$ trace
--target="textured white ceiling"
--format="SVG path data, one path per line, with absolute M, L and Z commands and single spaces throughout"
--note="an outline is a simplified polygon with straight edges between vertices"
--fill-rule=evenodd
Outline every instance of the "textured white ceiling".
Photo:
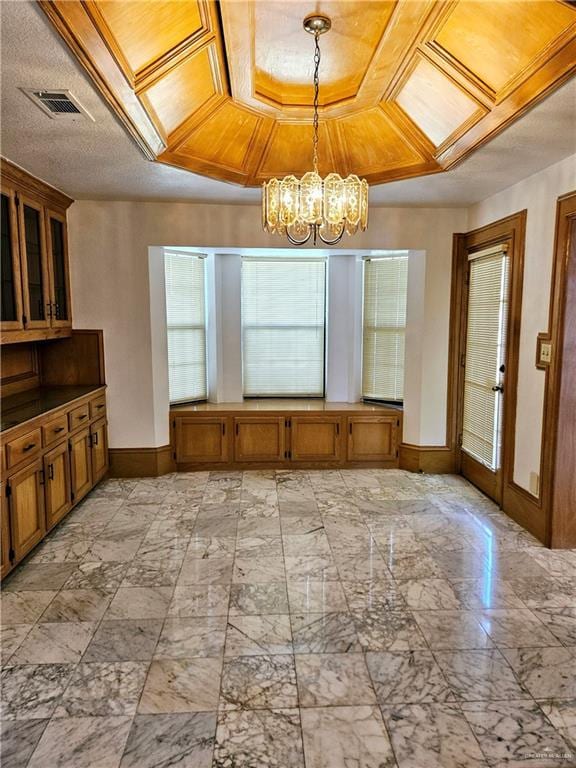
M 80 66 L 35 3 L 24 0 L 0 0 L 1 31 L 1 151 L 3 155 L 76 199 L 118 199 L 179 200 L 247 204 L 259 201 L 261 192 L 205 178 L 186 171 L 147 161 L 119 123 Z M 371 187 L 371 205 L 464 206 L 482 199 L 576 152 L 576 77 L 450 172 Z M 94 117 L 95 121 L 63 122 L 46 117 L 19 88 L 70 89 Z

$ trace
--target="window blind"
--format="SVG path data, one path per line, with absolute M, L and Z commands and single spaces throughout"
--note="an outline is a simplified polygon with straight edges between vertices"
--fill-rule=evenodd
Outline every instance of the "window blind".
M 362 392 L 364 398 L 392 401 L 403 401 L 406 310 L 408 266 L 408 255 L 366 260 L 364 266 L 363 345 Z
M 326 277 L 324 260 L 244 258 L 242 262 L 242 334 L 243 388 L 245 396 L 324 396 L 325 316 L 325 291 Z
M 170 251 L 165 251 L 165 273 L 168 349 L 169 385 L 170 403 L 207 399 L 205 293 L 205 259 L 194 254 Z
M 495 472 L 500 467 L 501 395 L 491 389 L 501 380 L 500 367 L 505 361 L 508 296 L 508 260 L 505 245 L 469 255 L 469 284 L 465 363 L 462 450 Z

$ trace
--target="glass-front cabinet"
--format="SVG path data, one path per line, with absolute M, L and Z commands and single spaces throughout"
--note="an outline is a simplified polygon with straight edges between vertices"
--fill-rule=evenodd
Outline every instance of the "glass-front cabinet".
M 47 263 L 47 258 L 44 225 L 44 212 L 41 205 L 26 197 L 19 197 L 20 226 L 20 242 L 22 254 L 22 276 L 24 307 L 24 326 L 31 329 L 46 328 L 50 326 L 50 304 Z
M 18 250 L 17 221 L 15 195 L 13 191 L 3 187 L 1 191 L 1 218 L 0 229 L 1 251 L 1 330 L 18 330 L 23 328 L 22 315 L 22 302 L 19 254 Z
M 50 282 L 50 310 L 52 327 L 71 327 L 69 272 L 68 261 L 66 217 L 53 211 L 46 211 L 47 229 L 48 259 Z

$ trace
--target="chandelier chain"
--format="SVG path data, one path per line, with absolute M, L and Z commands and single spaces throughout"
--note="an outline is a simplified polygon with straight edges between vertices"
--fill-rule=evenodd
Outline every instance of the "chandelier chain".
M 314 172 L 318 173 L 318 134 L 319 126 L 318 113 L 319 91 L 319 71 L 321 55 L 320 53 L 319 38 L 319 34 L 317 31 L 314 36 L 315 41 L 314 62 L 314 97 L 313 106 L 314 110 L 313 125 L 314 132 L 313 143 L 313 166 Z

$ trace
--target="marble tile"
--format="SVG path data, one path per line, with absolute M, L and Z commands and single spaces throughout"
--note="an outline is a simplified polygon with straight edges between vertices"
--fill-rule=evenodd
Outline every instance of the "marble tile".
M 238 539 L 236 546 L 236 558 L 248 559 L 249 558 L 262 558 L 266 559 L 273 558 L 283 558 L 283 550 L 281 537 L 265 536 L 258 536 L 254 537 L 247 537 Z
M 27 563 L 25 567 L 17 568 L 2 584 L 3 591 L 10 592 L 39 591 L 50 591 L 59 590 L 76 569 L 76 564 L 72 563 Z
M 138 714 L 145 714 L 213 711 L 217 708 L 219 693 L 222 662 L 221 658 L 199 658 L 195 659 L 166 659 L 154 660 L 150 666 L 138 708 Z
M 296 667 L 300 705 L 304 707 L 347 705 L 375 704 L 377 699 L 367 669 L 363 653 L 328 653 L 326 654 L 302 654 L 296 656 Z
M 222 585 L 198 585 L 196 586 L 176 586 L 169 606 L 167 615 L 171 618 L 184 618 L 210 616 L 227 616 L 230 593 L 230 587 Z
M 536 616 L 547 628 L 563 645 L 570 646 L 576 646 L 576 607 L 566 607 L 564 608 L 540 608 L 533 611 Z
M 165 617 L 174 591 L 171 587 L 128 587 L 118 589 L 104 617 L 106 620 L 121 619 L 156 619 Z
M 576 698 L 571 699 L 561 699 L 539 700 L 537 701 L 545 715 L 571 748 L 572 752 L 576 752 Z
M 84 662 L 146 661 L 152 658 L 162 627 L 162 619 L 135 619 L 133 620 L 123 620 L 103 621 L 99 626 L 85 652 L 83 658 Z
M 301 715 L 304 749 L 307 768 L 348 768 L 352 766 L 360 768 L 396 768 L 396 763 L 379 709 L 374 706 L 330 706 L 301 710 Z
M 406 604 L 396 582 L 392 580 L 381 579 L 377 581 L 367 581 L 353 582 L 343 581 L 342 585 L 349 608 L 353 612 L 366 610 L 385 611 L 396 608 L 406 608 Z
M 487 576 L 485 578 L 473 579 L 457 579 L 451 580 L 450 584 L 463 610 L 508 609 L 521 609 L 526 607 L 507 582 Z
M 8 660 L 21 644 L 33 626 L 32 624 L 21 624 L 17 625 L 9 625 L 0 627 L 0 647 L 2 662 L 3 664 Z
M 449 582 L 444 579 L 433 579 L 406 580 L 398 582 L 399 588 L 407 604 L 411 609 L 418 610 L 438 610 L 442 609 L 453 610 L 457 610 L 461 607 L 455 591 Z
M 11 658 L 10 663 L 15 665 L 30 664 L 73 664 L 79 662 L 95 631 L 96 623 L 80 622 L 59 622 L 57 623 L 44 623 L 34 626 L 13 656 Z
M 365 657 L 370 676 L 373 682 L 378 700 L 381 705 L 392 703 L 410 703 L 454 701 L 454 697 L 432 653 L 427 650 L 417 650 L 398 652 L 368 652 Z
M 0 596 L 0 622 L 3 627 L 21 624 L 32 624 L 38 620 L 46 608 L 56 595 L 56 591 L 37 591 L 7 592 L 3 591 Z
M 93 542 L 93 537 L 89 537 L 73 541 L 66 539 L 59 540 L 57 539 L 52 540 L 48 539 L 44 540 L 29 557 L 28 563 L 58 563 L 79 562 L 83 560 L 90 549 Z
M 576 690 L 576 647 L 549 647 L 541 648 L 502 649 L 502 653 L 511 666 L 520 682 L 530 693 L 535 698 L 573 698 Z
M 346 613 L 332 613 L 322 614 L 309 613 L 305 614 L 295 614 L 291 616 L 293 634 L 294 652 L 298 654 L 323 653 L 338 653 L 359 652 L 361 648 L 351 616 Z
M 426 642 L 411 612 L 401 608 L 394 608 L 389 610 L 373 609 L 352 612 L 352 617 L 361 646 L 365 650 L 377 651 L 382 650 L 412 650 L 426 648 Z
M 467 651 L 436 651 L 435 657 L 441 669 L 457 699 L 461 701 L 522 699 L 529 698 L 528 691 L 514 672 L 499 650 L 469 650 Z
M 4 669 L 1 676 L 2 698 L 0 702 L 1 719 L 41 719 L 50 718 L 65 689 L 74 670 L 74 665 L 66 664 L 43 664 L 8 667 Z
M 200 560 L 185 558 L 180 573 L 177 583 L 178 586 L 184 586 L 196 584 L 202 584 L 206 585 L 221 584 L 226 585 L 230 584 L 232 578 L 233 562 L 231 558 L 214 558 Z
M 220 708 L 229 709 L 293 708 L 298 706 L 298 693 L 296 685 L 296 674 L 293 655 L 260 655 L 258 656 L 242 656 L 226 659 L 223 666 L 220 701 Z
M 480 620 L 484 629 L 490 636 L 498 648 L 512 648 L 546 646 L 555 646 L 560 645 L 560 641 L 556 638 L 532 612 L 527 609 L 495 609 L 482 612 Z
M 312 555 L 307 556 L 293 557 L 285 557 L 286 578 L 290 581 L 307 579 L 319 581 L 338 581 L 340 577 L 334 561 L 331 557 Z
M 182 557 L 156 561 L 141 560 L 137 558 L 131 561 L 120 587 L 149 587 L 174 586 L 177 582 L 183 560 L 183 554 Z
M 117 717 L 75 717 L 51 720 L 43 734 L 28 764 L 28 768 L 78 768 L 82 766 L 98 766 L 98 768 L 117 768 L 122 755 L 130 727 L 131 717 Z
M 364 550 L 360 552 L 347 552 L 343 550 L 334 550 L 334 557 L 340 577 L 343 581 L 375 581 L 381 579 L 389 579 L 391 575 L 382 557 L 375 548 L 371 550 Z
M 67 688 L 56 708 L 54 717 L 65 717 L 116 716 L 134 714 L 143 688 L 148 666 L 146 662 L 125 661 L 119 662 L 81 663 L 76 668 Z
M 346 612 L 348 607 L 341 583 L 337 581 L 316 581 L 306 579 L 288 582 L 288 595 L 291 613 L 323 613 Z
M 289 654 L 293 652 L 291 627 L 288 615 L 258 615 L 254 616 L 229 616 L 226 635 L 225 656 L 283 654 Z
M 437 551 L 432 554 L 431 557 L 440 576 L 451 581 L 455 579 L 471 579 L 488 578 L 494 576 L 495 572 L 491 562 L 488 561 L 480 552 L 466 550 L 462 551 Z
M 208 537 L 194 535 L 190 538 L 186 554 L 186 560 L 194 559 L 203 560 L 211 558 L 218 559 L 222 558 L 227 559 L 232 558 L 235 552 L 236 540 L 234 537 Z
M 281 582 L 285 580 L 285 573 L 283 557 L 264 557 L 258 558 L 248 557 L 248 558 L 237 556 L 234 563 L 234 569 L 232 579 L 234 584 L 253 584 L 258 583 Z
M 493 642 L 488 633 L 488 628 L 483 621 L 483 615 L 475 612 L 439 610 L 435 611 L 415 611 L 413 615 L 430 648 L 434 650 L 450 649 L 455 650 L 493 648 Z
M 79 564 L 76 570 L 73 572 L 64 585 L 64 590 L 90 589 L 115 590 L 120 586 L 129 564 L 125 562 L 85 562 Z
M 499 554 L 497 550 L 492 559 L 492 573 L 506 580 L 511 580 L 517 578 L 544 579 L 550 576 L 548 572 L 527 552 L 507 551 Z
M 237 535 L 239 540 L 244 538 L 267 537 L 280 537 L 281 533 L 280 521 L 280 517 L 271 517 L 268 515 L 241 517 L 238 522 Z
M 222 617 L 186 618 L 174 618 L 166 619 L 153 658 L 190 658 L 210 656 L 219 656 L 223 654 L 226 629 L 226 618 Z
M 382 711 L 399 768 L 488 768 L 488 765 L 468 724 L 457 705 L 446 703 L 410 704 L 382 707 Z
M 263 709 L 261 710 L 247 710 L 225 711 L 219 713 L 212 768 L 305 768 L 302 744 L 300 717 L 297 709 Z
M 274 615 L 285 614 L 289 613 L 286 583 L 268 583 L 232 584 L 231 589 L 229 610 L 230 616 L 247 615 L 274 614 Z
M 103 534 L 94 542 L 84 559 L 84 562 L 94 562 L 98 561 L 107 562 L 128 562 L 132 560 L 140 547 L 143 540 L 143 536 L 129 537 L 121 533 L 117 533 L 114 537 Z
M 419 579 L 438 578 L 443 576 L 442 570 L 436 561 L 426 552 L 405 552 L 401 550 L 395 552 L 391 555 L 385 556 L 386 565 L 395 579 Z
M 553 608 L 574 607 L 575 586 L 573 581 L 568 579 L 554 579 L 548 575 L 542 578 L 516 578 L 509 580 L 509 584 L 515 593 L 529 609 L 540 608 Z
M 472 702 L 461 705 L 464 715 L 471 726 L 490 765 L 504 765 L 519 768 L 534 761 L 537 766 L 554 768 L 566 763 L 567 755 L 576 756 L 558 731 L 553 727 L 536 702 L 524 701 Z
M 300 535 L 304 535 L 324 529 L 321 516 L 318 512 L 286 512 L 282 511 L 280 516 L 282 536 Z
M 41 736 L 49 721 L 48 719 L 10 721 L 6 720 L 0 721 L 0 764 L 6 768 L 26 768 L 29 759 L 36 747 Z
M 113 592 L 93 589 L 82 589 L 74 590 L 62 589 L 56 596 L 49 605 L 40 618 L 40 622 L 96 622 L 100 620 L 110 604 Z
M 138 715 L 134 718 L 122 760 L 119 768 L 168 768 L 172 766 L 180 768 L 211 768 L 216 722 L 216 714 L 212 712 L 200 712 L 190 714 Z
M 329 556 L 331 553 L 329 542 L 323 526 L 303 534 L 285 534 L 283 538 L 284 555 L 288 556 L 319 555 Z
M 190 535 L 185 535 L 167 536 L 163 531 L 167 525 L 163 522 L 159 526 L 158 534 L 153 535 L 148 534 L 144 539 L 135 557 L 136 560 L 143 561 L 177 561 L 182 559 L 188 547 L 190 539 Z
M 213 517 L 205 516 L 201 512 L 195 522 L 193 530 L 193 535 L 204 537 L 233 537 L 236 535 L 238 526 L 238 519 L 236 516 L 232 517 Z

